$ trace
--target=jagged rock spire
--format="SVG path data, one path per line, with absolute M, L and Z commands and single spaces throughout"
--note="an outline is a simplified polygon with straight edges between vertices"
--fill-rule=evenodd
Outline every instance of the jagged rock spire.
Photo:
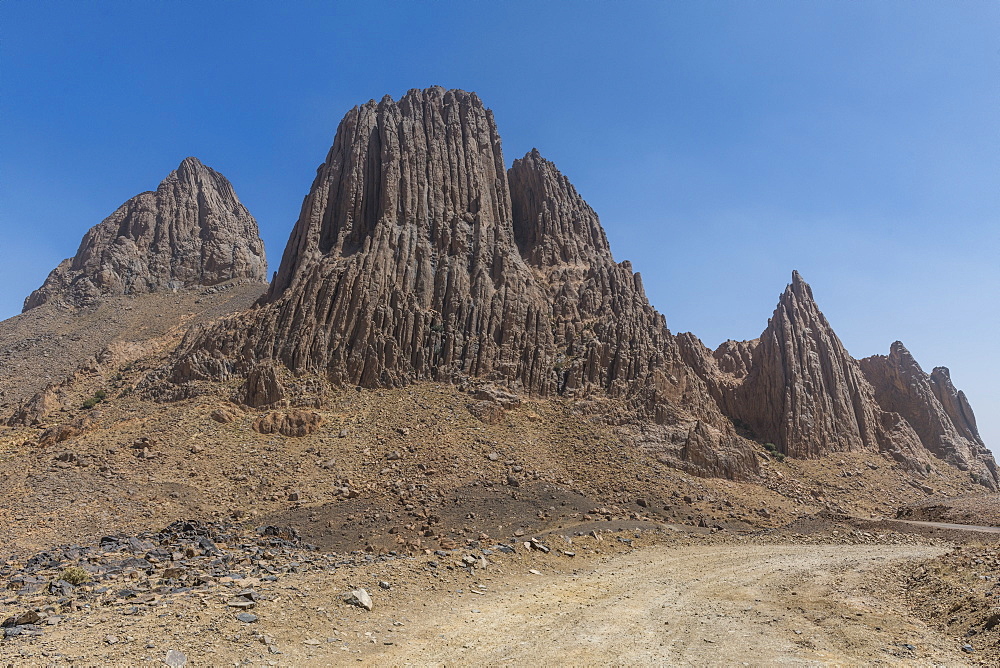
M 925 448 L 935 456 L 963 470 L 974 472 L 986 486 L 997 488 L 998 474 L 994 460 L 979 436 L 974 415 L 963 393 L 953 388 L 947 368 L 938 367 L 929 375 L 923 371 L 912 355 L 900 341 L 892 343 L 888 356 L 877 355 L 860 360 L 860 365 L 866 377 L 874 387 L 878 403 L 885 410 L 901 414 L 913 428 Z
M 741 477 L 756 472 L 756 461 L 719 411 L 699 379 L 685 367 L 663 319 L 647 301 L 640 279 L 628 263 L 615 263 L 596 215 L 562 174 L 535 150 L 506 171 L 494 117 L 474 93 L 436 88 L 410 91 L 398 102 L 388 97 L 354 108 L 346 116 L 304 202 L 275 279 L 260 308 L 188 335 L 170 375 L 174 383 L 248 373 L 262 360 L 277 360 L 294 371 L 319 373 L 336 385 L 395 386 L 418 380 L 488 379 L 536 396 L 604 394 L 652 415 L 659 423 L 677 425 L 668 443 L 685 448 L 681 456 L 695 472 Z
M 25 300 L 24 311 L 56 299 L 78 306 L 90 303 L 104 295 L 135 294 L 197 286 L 209 286 L 235 279 L 265 282 L 267 266 L 264 249 L 255 220 L 240 202 L 229 180 L 190 156 L 158 186 L 156 191 L 142 193 L 125 202 L 110 216 L 86 233 L 75 256 L 62 262 L 48 277 L 43 285 Z
M 448 379 L 462 374 L 495 378 L 543 395 L 555 389 L 548 305 L 514 244 L 509 193 L 500 142 L 493 116 L 475 93 L 434 88 L 410 91 L 398 102 L 388 97 L 352 109 L 340 123 L 334 143 L 307 196 L 266 300 L 269 307 L 245 333 L 217 331 L 217 346 L 230 337 L 250 339 L 238 345 L 248 358 L 277 359 L 293 369 L 320 372 L 336 383 L 370 386 L 395 386 L 421 378 Z
M 763 333 L 753 354 L 754 364 L 746 379 L 735 392 L 735 401 L 743 418 L 761 438 L 773 442 L 791 456 L 816 456 L 827 452 L 878 449 L 878 420 L 874 410 L 873 393 L 853 358 L 849 355 L 816 303 L 811 288 L 795 270 L 792 277 Z

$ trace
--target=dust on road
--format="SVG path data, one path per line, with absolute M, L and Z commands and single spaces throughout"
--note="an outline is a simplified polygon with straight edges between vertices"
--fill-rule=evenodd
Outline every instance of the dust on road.
M 491 597 L 436 600 L 421 610 L 416 622 L 407 626 L 404 641 L 365 657 L 370 665 L 547 665 L 889 665 L 965 665 L 959 647 L 907 613 L 891 573 L 898 562 L 936 557 L 944 548 L 919 546 L 730 545 L 689 547 L 652 546 L 602 560 L 594 569 L 572 575 L 527 575 L 512 581 L 506 590 Z

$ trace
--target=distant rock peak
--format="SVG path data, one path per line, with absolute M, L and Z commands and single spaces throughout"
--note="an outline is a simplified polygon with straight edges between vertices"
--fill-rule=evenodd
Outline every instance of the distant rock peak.
M 107 295 L 137 294 L 217 284 L 236 279 L 262 283 L 266 281 L 266 257 L 256 221 L 238 199 L 228 179 L 189 156 L 160 183 L 156 191 L 142 193 L 125 202 L 110 216 L 85 234 L 75 256 L 64 261 L 50 274 L 43 285 L 25 300 L 24 311 L 57 300 L 75 306 L 88 305 Z

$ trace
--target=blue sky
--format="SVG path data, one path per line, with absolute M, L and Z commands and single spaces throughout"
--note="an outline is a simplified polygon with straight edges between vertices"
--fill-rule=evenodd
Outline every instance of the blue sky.
M 693 331 L 709 344 L 759 336 L 794 268 L 811 283 L 822 308 L 853 356 L 886 353 L 892 340 L 902 339 L 926 370 L 945 364 L 976 409 L 986 444 L 1000 445 L 1000 360 L 995 343 L 1000 322 L 1000 2 L 895 2 L 750 2 L 251 2 L 63 2 L 8 0 L 0 4 L 0 246 L 0 318 L 19 313 L 21 301 L 61 259 L 73 254 L 84 232 L 137 192 L 151 189 L 186 156 L 193 154 L 228 177 L 260 224 L 274 270 L 299 208 L 342 115 L 355 104 L 435 84 L 477 91 L 496 114 L 508 162 L 536 147 L 562 170 L 601 216 L 617 259 L 631 259 L 673 331 Z

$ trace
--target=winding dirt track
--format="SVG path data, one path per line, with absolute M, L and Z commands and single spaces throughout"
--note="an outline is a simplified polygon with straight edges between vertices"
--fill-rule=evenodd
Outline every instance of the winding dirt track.
M 488 596 L 436 601 L 421 609 L 418 622 L 407 626 L 404 641 L 366 657 L 366 664 L 383 665 L 708 665 L 965 665 L 957 646 L 906 613 L 891 575 L 894 562 L 933 557 L 943 552 L 943 548 L 906 546 L 750 546 L 650 547 L 607 559 L 591 571 L 574 575 L 528 575 L 513 582 L 505 591 Z

